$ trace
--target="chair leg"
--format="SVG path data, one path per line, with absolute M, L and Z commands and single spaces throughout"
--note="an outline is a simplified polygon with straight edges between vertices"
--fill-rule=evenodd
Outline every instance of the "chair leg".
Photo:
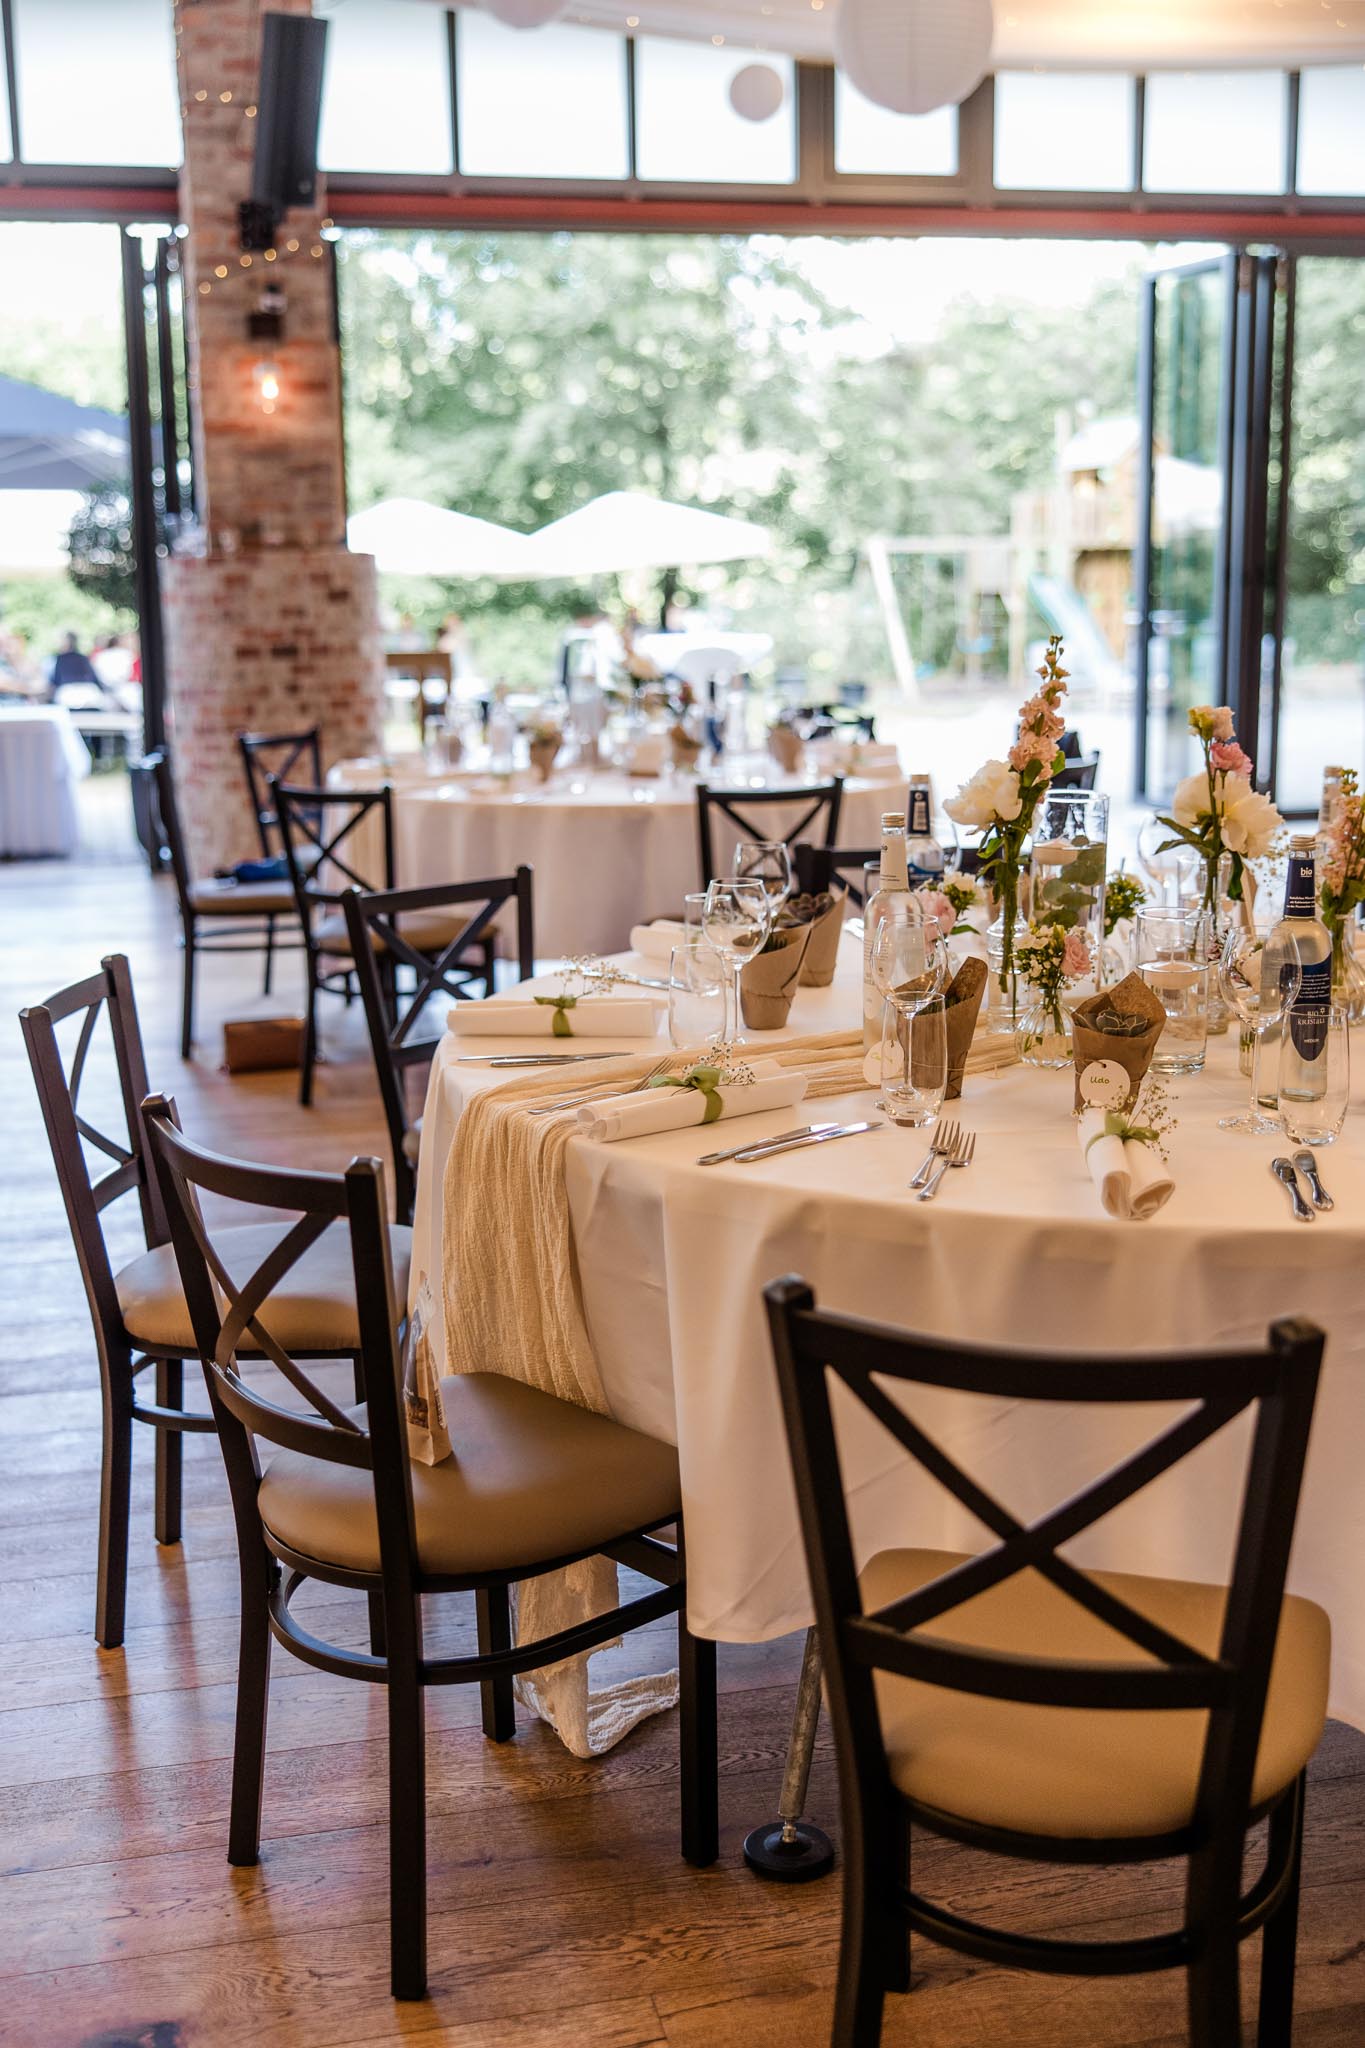
M 881 2038 L 887 1971 L 883 1926 L 867 1893 L 875 1879 L 861 1846 L 855 1846 L 855 1830 L 846 1828 L 843 1911 L 831 2048 L 878 2048 Z
M 418 1653 L 409 1639 L 400 1656 L 390 1661 L 388 1684 L 389 1734 L 391 1992 L 397 2000 L 418 2000 L 426 1995 L 426 1818 L 424 1690 L 415 1668 Z
M 103 1389 L 103 1428 L 95 1632 L 97 1643 L 104 1649 L 118 1648 L 124 1640 L 131 1480 L 132 1416 L 131 1360 L 125 1353 L 106 1364 Z
M 275 920 L 273 915 L 267 915 L 266 922 L 262 993 L 268 997 L 272 992 L 275 934 Z
M 1282 1802 L 1270 1819 L 1268 1856 L 1276 1862 L 1287 1855 L 1290 1860 L 1290 1876 L 1284 1899 L 1263 1928 L 1258 2021 L 1257 2048 L 1291 2048 L 1306 1780 L 1301 1776 L 1290 1796 Z
M 488 1655 L 511 1649 L 511 1629 L 507 1588 L 491 1585 L 475 1591 L 478 1643 L 480 1655 Z M 501 1743 L 512 1739 L 516 1732 L 513 1678 L 509 1672 L 480 1681 L 482 1730 L 489 1740 Z
M 182 1471 L 182 1433 L 159 1427 L 156 1431 L 154 1529 L 157 1542 L 163 1545 L 175 1545 L 181 1541 Z M 155 1368 L 157 1406 L 176 1409 L 183 1409 L 183 1361 L 179 1359 L 158 1359 Z
M 258 1861 L 267 1718 L 271 1639 L 268 1615 L 268 1591 L 272 1566 L 263 1549 L 243 1554 L 241 1569 L 241 1616 L 230 1813 L 228 1860 L 234 1866 L 250 1866 Z
M 314 1068 L 317 1049 L 316 1005 L 317 1001 L 317 967 L 315 957 L 310 949 L 306 955 L 307 984 L 305 1033 L 300 1076 L 300 1106 L 311 1106 Z
M 684 1606 L 678 1614 L 678 1647 L 680 1678 L 680 1732 L 681 1840 L 684 1859 L 697 1868 L 714 1863 L 718 1854 L 718 1755 L 716 1677 L 716 1645 L 713 1641 L 693 1636 L 687 1626 Z
M 1189 2048 L 1241 2048 L 1239 1953 L 1235 1932 L 1228 1929 L 1209 1941 L 1199 1961 L 1189 1965 L 1187 1972 L 1189 2028 Z
M 193 919 L 187 919 L 183 929 L 183 963 L 181 1057 L 188 1062 L 192 1056 L 194 1033 L 194 989 L 196 954 L 196 927 Z

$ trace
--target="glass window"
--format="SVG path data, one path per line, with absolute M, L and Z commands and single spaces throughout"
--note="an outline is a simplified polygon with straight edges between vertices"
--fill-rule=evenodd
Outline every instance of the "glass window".
M 419 0 L 350 0 L 329 14 L 319 160 L 323 169 L 402 173 L 449 174 L 453 166 L 446 25 L 443 12 Z
M 469 176 L 623 180 L 630 172 L 624 41 L 594 29 L 553 25 L 533 31 L 512 30 L 480 11 L 462 8 L 457 15 L 457 82 L 460 170 Z
M 1307 195 L 1365 196 L 1365 66 L 1353 65 L 1303 71 L 1300 83 L 1297 189 Z
M 0 161 L 8 161 L 13 155 L 13 145 L 10 128 L 8 94 L 0 89 Z M 3 18 L 0 16 L 0 82 L 5 74 L 5 39 Z
M 840 70 L 835 73 L 835 170 L 840 173 L 916 176 L 955 176 L 958 170 L 958 109 L 948 105 L 923 116 L 904 116 L 876 105 L 857 90 Z
M 750 50 L 645 37 L 636 41 L 637 171 L 641 179 L 680 183 L 791 184 L 796 178 L 795 71 L 793 59 L 765 53 L 760 59 Z M 757 62 L 776 72 L 783 83 L 782 106 L 766 120 L 752 121 L 736 113 L 729 99 L 730 84 L 739 71 Z
M 21 147 L 29 162 L 178 167 L 182 155 L 178 90 L 175 75 L 172 8 L 162 0 L 14 0 L 13 14 Z
M 1133 77 L 1115 74 L 1003 72 L 995 78 L 994 182 L 998 189 L 1120 191 L 1132 189 L 1136 92 Z
M 1144 186 L 1154 192 L 1278 194 L 1284 191 L 1287 117 L 1287 79 L 1282 72 L 1154 73 L 1146 78 Z

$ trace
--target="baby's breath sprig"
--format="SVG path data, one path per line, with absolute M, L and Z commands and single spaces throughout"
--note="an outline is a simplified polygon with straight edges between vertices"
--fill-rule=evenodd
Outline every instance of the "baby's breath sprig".
M 588 993 L 605 993 L 628 982 L 629 977 L 624 970 L 599 956 L 586 954 L 570 958 L 561 970 L 561 995 L 576 997 Z
M 1171 1132 L 1177 1127 L 1178 1121 L 1163 1077 L 1153 1070 L 1149 1070 L 1131 1114 L 1134 1125 L 1156 1133 L 1150 1140 L 1163 1162 L 1168 1161 L 1167 1140 Z

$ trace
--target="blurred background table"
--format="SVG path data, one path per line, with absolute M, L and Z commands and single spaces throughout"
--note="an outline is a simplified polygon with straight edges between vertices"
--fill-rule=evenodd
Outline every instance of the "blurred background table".
M 90 773 L 90 755 L 67 710 L 60 705 L 0 706 L 0 857 L 33 856 L 71 856 L 78 842 L 79 830 L 75 790 L 77 783 Z

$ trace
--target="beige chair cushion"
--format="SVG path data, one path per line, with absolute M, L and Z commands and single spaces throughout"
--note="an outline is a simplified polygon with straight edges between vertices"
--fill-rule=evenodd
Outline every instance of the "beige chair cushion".
M 415 1167 L 419 1162 L 422 1125 L 423 1119 L 419 1116 L 404 1132 L 402 1143 L 403 1153 L 408 1162 Z
M 1047 1837 L 1134 1837 L 1182 1828 L 1192 1816 L 1206 1720 L 1202 1713 L 1098 1711 L 1020 1706 L 878 1673 L 875 1682 L 891 1776 L 906 1797 L 970 1821 Z M 952 1610 L 916 1633 L 1032 1658 L 1143 1661 L 1143 1653 L 1096 1620 L 1035 1572 L 1026 1572 Z M 1327 1705 L 1331 1629 L 1325 1612 L 1306 1599 L 1285 1599 L 1252 1796 L 1258 1803 L 1287 1787 L 1307 1763 L 1321 1736 Z M 1217 1651 L 1225 1598 L 1223 1587 L 1096 1571 L 1094 1580 L 1206 1655 Z M 883 1607 L 963 1561 L 961 1555 L 919 1549 L 879 1553 L 864 1569 L 860 1582 L 866 1611 Z
M 282 1280 L 260 1320 L 284 1348 L 322 1352 L 355 1351 L 359 1346 L 349 1232 L 343 1222 L 332 1223 Z M 172 1248 L 168 1245 L 140 1255 L 116 1275 L 115 1284 L 126 1330 L 132 1342 L 195 1357 L 197 1350 Z M 229 1275 L 240 1284 L 248 1279 L 291 1224 L 233 1226 L 212 1234 Z M 411 1231 L 402 1225 L 389 1227 L 396 1300 L 406 1303 L 411 1253 Z
M 406 913 L 399 921 L 400 935 L 417 950 L 425 952 L 439 951 L 465 929 L 470 919 L 440 911 Z M 319 919 L 314 928 L 314 937 L 321 951 L 348 957 L 351 951 L 349 935 L 343 914 L 330 914 Z M 385 943 L 379 935 L 371 933 L 375 951 L 385 951 Z
M 674 1448 L 500 1374 L 478 1374 L 443 1379 L 442 1388 L 453 1455 L 438 1466 L 411 1465 L 419 1561 L 426 1572 L 456 1576 L 511 1569 L 590 1550 L 624 1533 L 677 1515 L 682 1500 Z M 257 1497 L 264 1524 L 280 1541 L 299 1554 L 355 1571 L 380 1569 L 372 1474 L 282 1450 L 270 1463 Z
M 199 913 L 207 915 L 255 915 L 268 913 L 293 915 L 297 909 L 292 885 L 286 880 L 241 884 L 220 880 L 191 883 L 189 894 L 191 906 Z

